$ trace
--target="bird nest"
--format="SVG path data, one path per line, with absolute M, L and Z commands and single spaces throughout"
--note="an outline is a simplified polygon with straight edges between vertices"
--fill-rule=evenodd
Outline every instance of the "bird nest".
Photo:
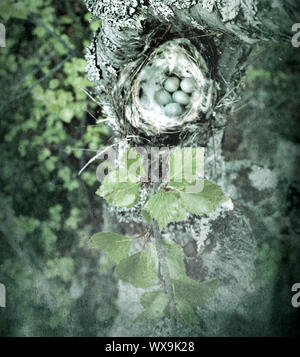
M 199 50 L 187 38 L 177 38 L 165 42 L 156 48 L 147 56 L 145 54 L 135 61 L 131 62 L 122 72 L 112 94 L 115 101 L 124 105 L 117 104 L 123 109 L 119 114 L 119 119 L 124 126 L 128 125 L 149 137 L 167 133 L 179 132 L 188 123 L 209 120 L 216 98 L 215 81 L 210 77 L 208 65 Z

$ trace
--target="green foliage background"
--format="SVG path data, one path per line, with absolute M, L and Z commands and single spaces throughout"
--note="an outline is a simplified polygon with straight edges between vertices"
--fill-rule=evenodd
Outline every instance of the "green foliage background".
M 0 48 L 0 150 L 1 154 L 0 167 L 0 280 L 7 287 L 7 308 L 0 311 L 0 335 L 11 336 L 84 336 L 106 335 L 116 313 L 115 300 L 117 291 L 109 266 L 105 266 L 104 257 L 100 269 L 99 252 L 89 251 L 84 241 L 101 226 L 101 206 L 93 194 L 97 186 L 94 170 L 86 171 L 79 177 L 78 172 L 83 165 L 107 138 L 108 130 L 100 125 L 95 125 L 99 115 L 98 109 L 81 88 L 90 89 L 91 85 L 86 78 L 84 54 L 92 33 L 100 23 L 89 23 L 90 17 L 81 1 L 25 0 L 19 11 L 11 11 L 14 2 L 1 2 L 0 22 L 5 23 L 7 35 L 6 48 Z

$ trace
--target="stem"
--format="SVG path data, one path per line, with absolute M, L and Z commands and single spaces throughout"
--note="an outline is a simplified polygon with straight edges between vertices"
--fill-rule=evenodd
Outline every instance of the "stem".
M 172 334 L 175 335 L 176 333 L 176 322 L 177 312 L 175 302 L 173 289 L 170 276 L 169 270 L 166 259 L 165 253 L 161 242 L 162 238 L 160 230 L 157 222 L 152 219 L 152 225 L 153 235 L 155 239 L 156 246 L 158 259 L 161 270 L 161 275 L 164 281 L 165 285 L 165 289 L 168 296 L 170 309 L 171 321 L 171 326 Z

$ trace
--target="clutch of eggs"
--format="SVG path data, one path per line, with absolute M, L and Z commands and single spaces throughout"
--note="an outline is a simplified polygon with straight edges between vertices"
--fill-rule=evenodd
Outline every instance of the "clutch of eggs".
M 180 127 L 189 122 L 195 121 L 199 119 L 199 113 L 206 114 L 213 104 L 213 81 L 209 77 L 209 72 L 204 59 L 199 51 L 186 39 L 176 39 L 167 42 L 155 49 L 134 80 L 133 84 L 132 99 L 132 105 L 127 105 L 125 109 L 125 115 L 127 120 L 136 128 L 148 135 L 152 135 L 180 130 Z
M 164 81 L 163 86 L 164 87 L 157 91 L 154 96 L 156 103 L 164 107 L 163 111 L 166 116 L 171 117 L 177 117 L 181 115 L 186 111 L 186 107 L 190 104 L 191 100 L 191 96 L 195 89 L 195 83 L 194 79 L 190 78 L 185 78 L 181 79 L 176 76 L 170 76 Z

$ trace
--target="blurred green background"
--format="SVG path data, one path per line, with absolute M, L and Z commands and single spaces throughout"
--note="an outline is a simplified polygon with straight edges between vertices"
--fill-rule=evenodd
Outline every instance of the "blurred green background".
M 0 48 L 0 237 L 0 281 L 7 286 L 7 309 L 0 309 L 0 336 L 89 336 L 106 335 L 116 313 L 115 300 L 117 291 L 110 267 L 103 257 L 100 271 L 99 253 L 87 249 L 85 243 L 91 233 L 99 231 L 101 226 L 101 205 L 94 193 L 97 188 L 95 170 L 86 170 L 82 175 L 77 176 L 80 169 L 108 139 L 108 128 L 95 124 L 99 116 L 99 108 L 82 90 L 91 90 L 91 83 L 86 79 L 84 54 L 93 33 L 99 26 L 99 22 L 89 23 L 90 16 L 82 1 L 25 0 L 16 11 L 12 1 L 0 1 L 0 22 L 6 25 L 6 48 Z

